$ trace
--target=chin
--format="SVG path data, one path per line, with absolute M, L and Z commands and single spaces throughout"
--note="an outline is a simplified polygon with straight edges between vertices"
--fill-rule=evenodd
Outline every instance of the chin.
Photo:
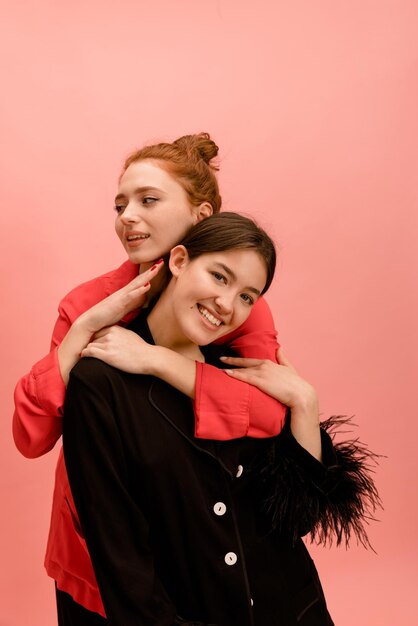
M 190 328 L 185 332 L 184 331 L 185 336 L 189 339 L 189 341 L 198 346 L 204 346 L 209 344 L 217 338 L 212 335 L 201 330 L 191 331 Z
M 205 346 L 210 344 L 217 340 L 225 334 L 227 333 L 227 331 L 209 332 L 211 331 L 207 332 L 204 332 L 196 333 L 199 337 L 197 338 L 195 342 L 196 344 L 201 346 Z
M 131 263 L 138 265 L 148 262 L 152 261 L 151 260 L 148 254 L 145 255 L 140 253 L 136 253 L 128 252 L 128 258 Z

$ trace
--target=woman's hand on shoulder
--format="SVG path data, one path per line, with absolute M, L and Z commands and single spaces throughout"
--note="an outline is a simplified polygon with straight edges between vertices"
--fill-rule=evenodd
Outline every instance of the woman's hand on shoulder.
M 313 386 L 301 377 L 284 355 L 280 348 L 277 352 L 278 364 L 268 360 L 262 360 L 246 358 L 222 357 L 224 362 L 238 367 L 240 369 L 224 370 L 231 376 L 239 380 L 252 384 L 290 408 L 290 424 L 292 433 L 296 440 L 316 459 L 321 460 L 321 443 L 319 421 L 319 410 L 317 393 Z
M 225 370 L 228 375 L 237 379 L 255 386 L 290 408 L 304 407 L 312 405 L 317 402 L 315 389 L 299 375 L 294 367 L 284 355 L 280 348 L 277 352 L 278 362 L 262 359 L 234 357 L 222 357 L 223 362 L 237 367 L 238 369 Z
M 101 330 L 95 334 L 90 342 L 81 352 L 82 357 L 90 356 L 101 360 L 114 367 L 126 372 L 137 374 L 150 374 L 154 356 L 158 357 L 158 347 L 147 343 L 139 335 L 134 332 L 119 326 L 110 326 Z

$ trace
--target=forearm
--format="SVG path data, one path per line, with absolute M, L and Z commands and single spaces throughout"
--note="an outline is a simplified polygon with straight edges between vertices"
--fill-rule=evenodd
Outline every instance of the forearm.
M 91 329 L 88 328 L 83 316 L 80 316 L 71 326 L 61 343 L 58 349 L 58 359 L 61 375 L 65 385 L 68 384 L 69 375 L 71 370 L 79 360 L 81 351 L 86 347 L 90 340 L 92 333 Z

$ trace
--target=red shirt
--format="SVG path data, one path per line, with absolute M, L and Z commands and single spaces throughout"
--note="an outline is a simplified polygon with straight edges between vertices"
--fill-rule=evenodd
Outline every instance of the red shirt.
M 13 433 L 16 445 L 23 455 L 30 458 L 38 457 L 52 449 L 62 433 L 63 404 L 66 390 L 59 368 L 57 349 L 75 319 L 82 313 L 132 280 L 138 274 L 138 266 L 128 261 L 118 268 L 76 287 L 59 304 L 59 315 L 53 331 L 50 353 L 34 365 L 29 373 L 20 379 L 15 390 L 15 411 L 13 419 Z M 197 367 L 194 405 L 196 438 L 224 440 L 246 436 L 257 437 L 270 437 L 279 433 L 284 423 L 285 407 L 255 387 L 232 378 L 213 366 L 197 362 Z M 79 526 L 78 518 L 72 498 L 61 449 L 57 467 L 49 536 L 45 564 L 48 574 L 56 580 L 59 589 L 65 591 L 86 608 L 104 615 L 104 611 L 87 548 Z M 278 345 L 272 317 L 266 302 L 261 297 L 255 305 L 247 321 L 238 329 L 221 339 L 242 356 L 269 359 L 275 361 Z

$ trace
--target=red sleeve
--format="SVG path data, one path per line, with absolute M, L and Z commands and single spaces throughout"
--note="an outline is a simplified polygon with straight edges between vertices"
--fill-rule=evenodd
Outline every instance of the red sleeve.
M 13 417 L 13 434 L 16 446 L 23 455 L 29 458 L 38 457 L 52 449 L 62 432 L 62 409 L 66 389 L 60 373 L 57 352 L 58 347 L 71 325 L 64 308 L 60 306 L 58 318 L 54 328 L 51 344 L 51 352 L 35 364 L 28 373 L 18 381 L 14 393 L 15 409 Z
M 29 458 L 34 458 L 42 455 L 52 449 L 62 433 L 62 411 L 66 389 L 61 376 L 58 360 L 57 349 L 74 321 L 80 314 L 131 280 L 138 273 L 138 267 L 127 261 L 119 268 L 80 285 L 63 298 L 58 308 L 59 315 L 53 330 L 50 353 L 35 364 L 28 373 L 18 381 L 14 392 L 15 408 L 13 419 L 13 435 L 16 446 L 23 455 Z
M 252 385 L 233 379 L 220 369 L 207 364 L 197 363 L 196 385 L 194 406 L 196 419 L 195 433 L 197 438 L 224 440 L 246 436 L 261 438 L 277 435 L 283 427 L 286 407 Z M 276 354 L 279 346 L 271 312 L 265 300 L 260 297 L 246 322 L 238 329 L 222 338 L 222 343 L 226 343 L 241 356 L 276 361 Z

